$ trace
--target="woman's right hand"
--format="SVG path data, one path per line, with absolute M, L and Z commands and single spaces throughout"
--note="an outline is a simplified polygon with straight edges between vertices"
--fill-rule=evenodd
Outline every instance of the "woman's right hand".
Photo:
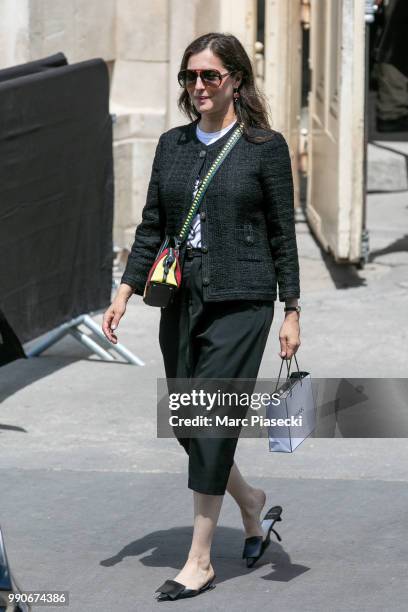
M 128 299 L 129 299 L 133 292 L 132 288 L 125 284 L 121 284 L 117 294 L 111 304 L 105 312 L 103 318 L 102 329 L 106 337 L 111 343 L 116 344 L 118 341 L 117 337 L 113 330 L 117 328 L 121 319 L 125 312 Z

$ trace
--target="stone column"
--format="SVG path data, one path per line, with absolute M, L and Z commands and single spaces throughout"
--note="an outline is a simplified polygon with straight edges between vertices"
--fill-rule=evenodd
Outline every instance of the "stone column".
M 117 246 L 130 248 L 134 238 L 135 227 L 141 220 L 141 214 L 144 206 L 154 153 L 160 134 L 165 131 L 168 99 L 168 25 L 169 17 L 167 0 L 151 0 L 147 3 L 143 0 L 117 0 L 116 27 L 116 59 L 112 76 L 111 111 L 117 115 L 117 121 L 114 127 L 115 193 L 114 241 Z
M 30 57 L 29 38 L 29 0 L 1 0 L 0 5 L 0 69 L 27 62 Z

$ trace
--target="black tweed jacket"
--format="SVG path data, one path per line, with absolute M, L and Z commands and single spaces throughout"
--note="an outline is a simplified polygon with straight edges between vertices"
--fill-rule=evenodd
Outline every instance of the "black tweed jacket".
M 203 299 L 208 302 L 236 299 L 277 300 L 277 282 L 280 302 L 291 297 L 300 297 L 298 252 L 295 232 L 292 171 L 287 143 L 280 132 L 251 128 L 253 135 L 269 135 L 270 139 L 262 143 L 252 143 L 243 135 L 224 161 L 212 180 L 200 205 L 202 247 Z M 204 175 L 234 130 L 235 126 L 213 144 L 205 145 L 196 136 L 197 119 L 191 123 L 173 128 L 161 135 L 156 149 L 146 202 L 142 212 L 142 220 L 136 229 L 134 241 L 121 282 L 130 285 L 136 294 L 142 295 L 149 270 L 153 263 L 165 234 L 177 234 L 191 205 L 194 183 L 199 170 Z M 185 255 L 186 240 L 179 251 L 182 262 Z

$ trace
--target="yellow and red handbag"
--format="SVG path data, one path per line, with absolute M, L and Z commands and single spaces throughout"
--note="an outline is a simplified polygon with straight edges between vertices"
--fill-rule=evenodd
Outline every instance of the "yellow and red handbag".
M 214 161 L 198 189 L 186 218 L 178 235 L 174 237 L 166 235 L 148 275 L 144 290 L 143 300 L 146 304 L 164 308 L 172 302 L 176 291 L 180 288 L 182 278 L 181 267 L 179 258 L 180 246 L 187 236 L 190 226 L 208 187 L 212 179 L 226 157 L 243 133 L 243 124 L 240 123 Z
M 144 291 L 143 300 L 146 304 L 154 306 L 166 307 L 172 301 L 174 291 L 180 287 L 181 283 L 181 268 L 179 258 L 179 247 L 172 246 L 168 246 L 171 239 L 171 236 L 167 236 L 161 247 L 155 261 L 150 270 L 147 279 Z

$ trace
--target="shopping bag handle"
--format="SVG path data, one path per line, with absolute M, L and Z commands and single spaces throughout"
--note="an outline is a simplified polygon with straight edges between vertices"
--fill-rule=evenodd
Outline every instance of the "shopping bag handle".
M 302 377 L 300 376 L 300 372 L 298 364 L 295 353 L 290 359 L 288 365 L 288 360 L 287 360 L 283 358 L 282 357 L 281 364 L 276 385 L 275 390 L 276 391 L 278 387 L 281 375 L 284 360 L 286 362 L 287 370 L 287 375 L 286 379 L 287 381 L 290 377 L 290 370 L 292 362 L 292 357 L 294 357 L 299 375 L 300 381 L 302 385 Z

